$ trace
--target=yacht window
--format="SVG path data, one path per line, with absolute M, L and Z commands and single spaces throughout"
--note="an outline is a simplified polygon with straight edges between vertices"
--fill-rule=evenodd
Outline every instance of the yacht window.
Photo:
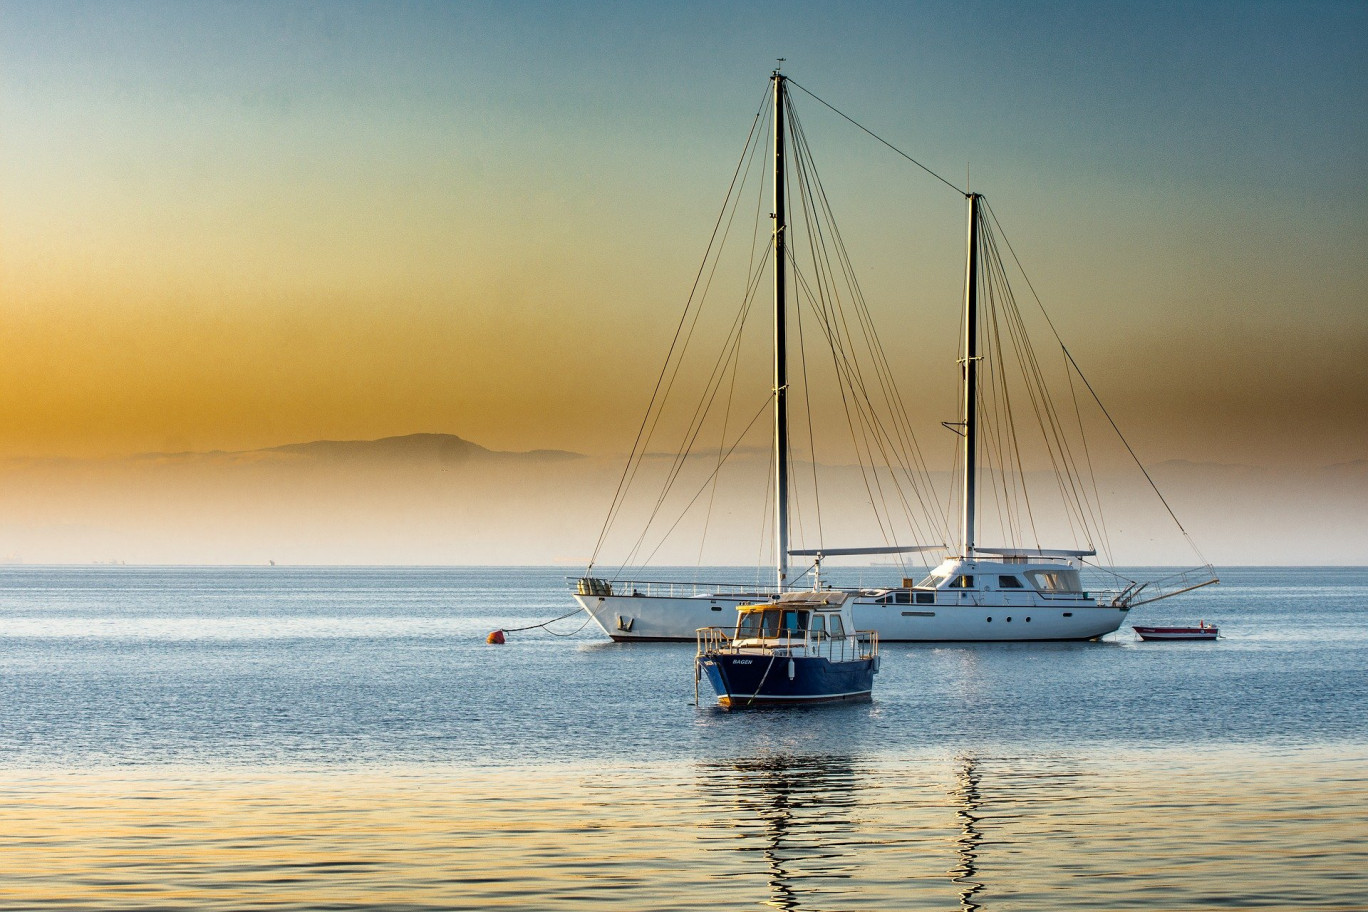
M 880 604 L 884 605 L 893 603 L 894 599 L 894 595 L 890 593 L 879 597 L 874 600 L 875 604 Z
M 896 593 L 895 602 L 899 604 L 911 604 L 911 593 L 903 591 Z
M 810 625 L 810 631 L 812 638 L 817 639 L 825 638 L 825 629 L 826 617 L 821 614 L 813 614 Z
M 999 588 L 1008 589 L 1006 588 L 1019 589 L 1024 588 L 1022 582 L 1015 576 L 1008 575 L 998 577 L 999 583 Z
M 1052 592 L 1081 592 L 1081 580 L 1077 570 L 1069 569 L 1043 570 L 1028 571 L 1026 575 L 1028 579 L 1037 590 Z
M 742 614 L 739 619 L 737 637 L 754 637 L 773 636 L 777 635 L 780 613 L 774 610 L 746 612 Z
M 797 632 L 807 629 L 808 613 L 791 609 L 783 610 L 782 619 L 782 629 L 787 632 Z
M 944 575 L 938 575 L 933 573 L 929 575 L 917 584 L 917 588 L 938 588 L 943 585 L 948 577 Z
M 950 588 L 974 589 L 974 577 L 971 575 L 961 575 L 951 582 Z
M 935 604 L 935 595 L 931 592 L 917 592 L 915 595 L 915 602 L 918 604 Z
M 831 615 L 829 622 L 829 632 L 831 637 L 836 638 L 842 638 L 845 636 L 842 621 L 839 615 Z

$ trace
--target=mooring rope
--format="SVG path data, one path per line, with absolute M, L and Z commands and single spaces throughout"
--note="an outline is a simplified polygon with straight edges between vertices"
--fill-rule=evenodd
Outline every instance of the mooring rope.
M 577 629 L 568 633 L 560 633 L 549 629 L 549 625 L 577 614 L 581 609 L 577 608 L 565 614 L 537 624 L 516 628 L 499 628 L 503 633 L 521 632 L 534 629 L 545 628 L 547 632 L 555 636 L 564 637 L 572 636 L 583 630 L 593 618 L 588 616 L 584 623 Z

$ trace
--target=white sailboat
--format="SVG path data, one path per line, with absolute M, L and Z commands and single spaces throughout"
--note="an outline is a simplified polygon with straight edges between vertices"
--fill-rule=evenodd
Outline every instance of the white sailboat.
M 979 261 L 987 227 L 979 194 L 963 191 L 969 210 L 962 353 L 961 417 L 947 426 L 962 436 L 958 454 L 959 522 L 958 543 L 791 549 L 790 544 L 790 455 L 788 352 L 788 269 L 791 262 L 786 186 L 786 137 L 801 141 L 785 122 L 791 112 L 787 77 L 777 70 L 772 74 L 773 130 L 772 222 L 773 322 L 773 510 L 774 584 L 665 581 L 605 576 L 590 568 L 574 582 L 574 597 L 601 629 L 615 641 L 692 641 L 697 629 L 728 623 L 740 605 L 775 600 L 797 588 L 822 590 L 821 563 L 825 558 L 943 552 L 945 559 L 921 579 L 899 578 L 886 586 L 849 591 L 849 603 L 855 626 L 875 631 L 882 642 L 1094 640 L 1118 629 L 1134 606 L 1217 582 L 1209 565 L 1161 580 L 1143 582 L 1124 579 L 1106 591 L 1086 591 L 1082 573 L 1095 548 L 1054 549 L 979 545 L 976 535 L 981 419 L 979 291 L 987 282 Z M 800 586 L 790 571 L 789 557 L 811 558 L 812 581 Z

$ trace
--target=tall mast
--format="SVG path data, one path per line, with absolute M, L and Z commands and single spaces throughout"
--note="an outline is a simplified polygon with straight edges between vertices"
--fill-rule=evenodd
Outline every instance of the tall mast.
M 965 315 L 965 349 L 963 362 L 964 470 L 962 508 L 962 530 L 963 556 L 968 559 L 973 556 L 975 547 L 974 528 L 976 506 L 975 501 L 977 417 L 977 366 L 979 358 L 977 332 L 977 286 L 978 194 L 970 192 L 967 196 L 970 206 L 969 220 Z
M 774 95 L 774 182 L 773 234 L 774 274 L 774 420 L 776 458 L 775 519 L 777 585 L 781 592 L 786 588 L 788 569 L 788 440 L 786 342 L 786 225 L 785 202 L 784 118 L 785 77 L 776 69 L 773 73 Z

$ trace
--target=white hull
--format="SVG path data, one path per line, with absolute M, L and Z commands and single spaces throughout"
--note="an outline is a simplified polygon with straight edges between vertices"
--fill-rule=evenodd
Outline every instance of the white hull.
M 856 628 L 877 631 L 880 642 L 998 642 L 1096 639 L 1118 629 L 1127 616 L 1127 608 L 1102 605 L 1088 598 L 1044 599 L 1033 593 L 955 593 L 956 604 L 875 604 L 871 597 L 857 597 L 850 602 Z M 614 595 L 575 595 L 577 601 L 607 635 L 618 642 L 695 641 L 696 629 L 734 624 L 738 605 L 761 600 L 765 597 L 728 595 L 691 597 Z

